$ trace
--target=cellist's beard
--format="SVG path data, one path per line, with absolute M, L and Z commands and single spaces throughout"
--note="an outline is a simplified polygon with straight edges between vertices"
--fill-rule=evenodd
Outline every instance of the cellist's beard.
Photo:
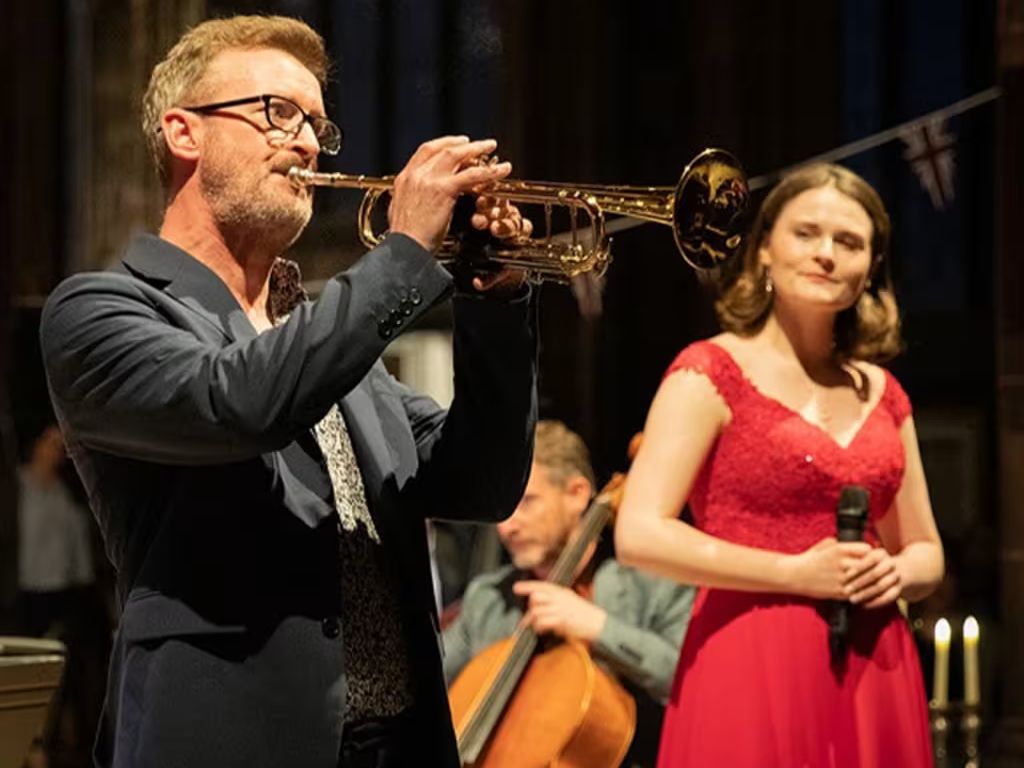
M 527 571 L 531 571 L 543 562 L 543 558 L 537 556 L 528 552 L 518 552 L 511 555 L 512 561 L 515 567 L 520 570 Z
M 554 553 L 548 552 L 522 552 L 512 556 L 512 563 L 518 570 L 531 573 L 540 580 L 545 580 L 557 561 L 560 550 Z

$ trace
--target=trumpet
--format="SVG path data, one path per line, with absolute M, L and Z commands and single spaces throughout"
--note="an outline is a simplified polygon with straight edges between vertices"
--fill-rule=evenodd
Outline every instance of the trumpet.
M 684 169 L 675 187 L 640 187 L 620 185 L 574 185 L 537 181 L 502 180 L 488 187 L 485 194 L 517 204 L 543 205 L 546 232 L 543 237 L 515 237 L 487 245 L 484 260 L 524 270 L 532 279 L 565 282 L 587 271 L 602 276 L 611 262 L 611 242 L 605 229 L 605 213 L 614 214 L 671 226 L 677 248 L 686 262 L 697 271 L 715 270 L 729 260 L 737 250 L 742 239 L 740 228 L 750 195 L 745 174 L 736 158 L 724 150 L 712 148 L 700 152 Z M 369 249 L 381 243 L 385 234 L 373 231 L 372 215 L 379 199 L 393 190 L 394 176 L 377 177 L 312 171 L 293 166 L 287 176 L 297 186 L 315 186 L 365 190 L 358 214 L 359 237 Z M 470 257 L 464 240 L 457 236 L 447 236 L 439 250 L 438 259 L 447 263 Z M 568 211 L 570 232 L 556 236 L 552 232 L 552 218 L 555 207 Z

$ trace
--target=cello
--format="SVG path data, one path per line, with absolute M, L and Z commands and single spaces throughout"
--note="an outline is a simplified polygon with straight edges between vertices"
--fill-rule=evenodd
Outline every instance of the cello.
M 473 659 L 451 685 L 449 698 L 461 762 L 465 768 L 540 768 L 544 766 L 578 766 L 582 768 L 615 768 L 620 764 L 631 743 L 636 723 L 635 701 L 622 685 L 592 659 L 586 644 L 573 638 L 542 646 L 534 629 L 521 624 L 513 635 L 488 647 Z M 616 474 L 589 506 L 582 519 L 578 535 L 563 550 L 546 581 L 571 588 L 584 560 L 618 507 L 625 475 Z

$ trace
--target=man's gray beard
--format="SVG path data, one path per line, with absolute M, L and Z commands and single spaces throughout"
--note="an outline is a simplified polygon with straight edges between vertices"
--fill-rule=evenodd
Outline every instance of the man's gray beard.
M 257 239 L 262 246 L 279 254 L 288 248 L 301 234 L 311 219 L 312 207 L 310 202 L 295 198 L 287 202 L 274 199 L 256 184 L 251 194 L 242 189 L 238 184 L 216 172 L 200 175 L 201 189 L 210 206 L 215 221 L 222 232 L 240 235 L 247 240 Z
M 514 566 L 519 570 L 528 571 L 532 570 L 544 564 L 545 560 L 544 556 L 539 556 L 535 553 L 523 553 L 513 554 L 509 553 Z

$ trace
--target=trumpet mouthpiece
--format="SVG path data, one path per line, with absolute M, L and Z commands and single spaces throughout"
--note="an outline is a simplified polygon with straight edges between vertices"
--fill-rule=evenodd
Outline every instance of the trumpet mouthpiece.
M 297 187 L 303 187 L 307 186 L 311 183 L 314 173 L 308 169 L 303 168 L 299 166 L 293 166 L 288 170 L 287 177 L 291 183 Z

